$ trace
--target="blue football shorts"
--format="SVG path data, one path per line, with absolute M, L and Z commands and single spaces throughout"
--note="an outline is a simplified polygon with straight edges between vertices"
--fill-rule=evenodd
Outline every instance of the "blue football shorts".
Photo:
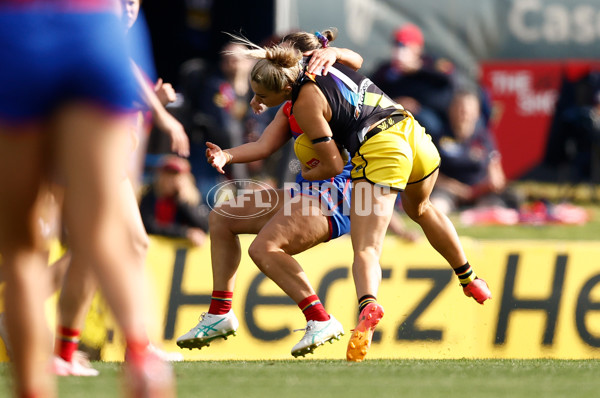
M 328 180 L 318 181 L 309 181 L 304 179 L 299 176 L 296 180 L 297 185 L 293 188 L 289 189 L 290 195 L 292 198 L 298 195 L 304 195 L 319 198 L 322 208 L 326 210 L 324 213 L 328 220 L 330 235 L 328 240 L 334 239 L 350 232 L 350 210 L 351 182 L 347 168 L 343 174 Z
M 49 10 L 35 11 L 0 9 L 0 97 L 0 119 L 6 122 L 23 122 L 39 119 L 49 115 L 64 103 L 74 101 L 84 101 L 101 106 L 112 112 L 130 112 L 135 110 L 135 102 L 139 102 L 139 94 L 125 40 L 125 27 L 116 14 L 108 12 L 98 13 L 67 13 Z

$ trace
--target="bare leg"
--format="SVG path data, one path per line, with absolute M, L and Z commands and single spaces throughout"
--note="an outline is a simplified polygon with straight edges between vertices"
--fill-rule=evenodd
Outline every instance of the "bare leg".
M 61 329 L 56 333 L 61 333 L 62 328 L 70 329 L 72 333 L 77 333 L 83 329 L 87 315 L 97 289 L 97 281 L 93 270 L 90 265 L 90 258 L 84 253 L 74 251 L 72 255 L 65 256 L 67 261 L 72 258 L 65 277 L 58 303 L 58 325 Z M 148 245 L 148 238 L 142 223 L 133 187 L 129 180 L 125 179 L 119 185 L 119 197 L 122 201 L 122 205 L 126 209 L 124 221 L 126 222 L 129 233 L 129 241 L 136 257 L 136 263 L 128 265 L 142 269 Z M 68 362 L 72 361 L 73 344 L 72 340 L 64 341 L 57 337 L 55 348 L 55 355 L 59 356 Z M 150 302 L 150 297 L 146 296 L 146 302 Z M 67 369 L 61 369 L 61 373 Z M 80 375 L 78 372 L 73 375 Z M 64 257 L 60 261 L 65 261 Z
M 98 278 L 110 307 L 128 339 L 139 341 L 147 341 L 142 282 L 142 268 L 129 266 L 135 262 L 136 256 L 129 243 L 127 225 L 123 220 L 127 217 L 127 210 L 120 199 L 119 188 L 125 168 L 129 119 L 125 117 L 106 117 L 105 113 L 83 105 L 66 109 L 57 121 L 58 133 L 58 152 L 56 160 L 66 180 L 65 203 L 65 219 L 69 233 L 70 244 L 74 253 L 85 253 Z
M 59 301 L 59 325 L 74 329 L 81 329 L 84 325 L 86 316 L 96 291 L 97 285 L 94 273 L 89 264 L 90 260 L 86 254 L 74 252 L 72 256 L 71 264 L 66 274 Z M 149 241 L 142 222 L 133 186 L 129 180 L 125 179 L 119 185 L 119 197 L 122 201 L 122 205 L 126 211 L 124 219 L 129 234 L 128 239 L 135 254 L 135 262 L 131 266 L 143 269 Z
M 48 271 L 50 272 L 51 288 L 51 294 L 55 293 L 63 286 L 67 271 L 72 259 L 72 255 L 70 250 L 67 250 L 62 256 L 48 267 Z
M 354 256 L 352 270 L 358 299 L 366 294 L 376 296 L 381 280 L 381 270 L 379 262 L 384 239 L 393 211 L 394 205 L 397 195 L 395 191 L 385 192 L 383 188 L 374 185 L 364 180 L 355 181 L 352 192 L 351 219 L 351 234 Z
M 302 201 L 290 205 L 289 214 L 281 208 L 260 231 L 248 250 L 250 256 L 261 271 L 272 280 L 291 298 L 297 303 L 309 296 L 316 294 L 300 264 L 291 256 L 300 253 L 326 240 L 329 236 L 329 228 L 327 219 L 323 214 L 320 208 L 318 199 L 305 197 L 301 197 Z
M 40 197 L 40 187 L 43 181 L 42 171 L 47 169 L 46 157 L 48 145 L 46 141 L 47 135 L 38 128 L 31 127 L 29 131 L 25 130 L 13 130 L 0 126 L 1 131 L 0 138 L 0 250 L 2 257 L 4 278 L 6 282 L 5 297 L 5 309 L 7 328 L 12 347 L 17 395 L 34 394 L 41 397 L 51 397 L 55 395 L 53 378 L 47 372 L 51 350 L 51 338 L 46 322 L 43 303 L 49 292 L 49 280 L 45 271 L 47 264 L 45 244 L 39 230 L 37 204 Z
M 381 268 L 379 263 L 383 243 L 394 209 L 397 193 L 386 188 L 376 186 L 364 180 L 355 181 L 352 192 L 351 211 L 351 233 L 354 255 L 352 269 L 360 311 L 359 321 L 349 340 L 346 355 L 348 361 L 362 361 L 367 354 L 375 328 L 383 316 L 383 308 L 375 302 L 381 280 Z
M 261 204 L 269 204 L 273 207 L 271 211 L 258 217 L 248 218 L 242 216 L 253 214 L 258 214 L 263 207 L 259 208 L 254 196 L 250 196 L 243 206 L 234 207 L 229 204 L 224 204 L 218 209 L 211 212 L 209 216 L 209 222 L 213 279 L 213 290 L 234 291 L 236 273 L 241 259 L 241 251 L 238 234 L 257 234 L 270 219 L 276 214 L 283 204 L 285 194 L 283 190 L 277 190 L 276 198 L 266 192 L 258 192 L 261 198 Z
M 259 191 L 260 204 L 255 196 L 246 201 L 244 206 L 237 207 L 226 205 L 212 212 L 210 220 L 214 290 L 233 291 L 241 254 L 237 235 L 241 233 L 254 233 L 259 234 L 249 248 L 249 254 L 259 268 L 291 297 L 301 308 L 307 321 L 306 334 L 292 349 L 291 354 L 296 357 L 305 355 L 326 342 L 338 339 L 343 332 L 343 327 L 336 319 L 328 314 L 316 297 L 315 292 L 301 266 L 292 256 L 326 240 L 329 236 L 329 223 L 320 208 L 318 199 L 309 198 L 292 203 L 283 201 L 289 195 L 280 190 L 276 198 L 268 191 Z M 208 314 L 203 315 L 199 324 L 178 339 L 178 345 L 183 348 L 202 348 L 217 337 L 225 338 L 236 331 L 239 324 L 228 305 L 220 304 L 218 298 L 212 300 Z M 271 203 L 271 211 L 264 215 L 264 203 Z M 254 218 L 246 217 L 261 212 L 262 216 Z M 222 296 L 223 300 L 232 296 Z
M 457 268 L 463 266 L 467 261 L 467 259 L 455 229 L 453 225 L 446 215 L 440 211 L 430 202 L 429 197 L 436 181 L 439 170 L 429 177 L 419 183 L 407 185 L 405 191 L 401 193 L 403 207 L 409 217 L 420 225 L 432 247 L 442 255 L 448 262 L 452 268 Z
M 59 297 L 58 306 L 58 325 L 72 329 L 82 329 L 85 322 L 86 316 L 96 291 L 97 287 L 96 277 L 90 264 L 90 260 L 84 253 L 73 252 L 71 262 L 65 275 L 63 286 Z
M 126 219 L 129 208 L 123 205 L 119 190 L 124 177 L 125 163 L 129 156 L 127 147 L 129 119 L 125 116 L 108 115 L 99 109 L 81 104 L 65 108 L 56 120 L 57 134 L 56 140 L 57 148 L 55 160 L 65 180 L 65 220 L 69 233 L 70 245 L 73 252 L 86 253 L 107 301 L 127 341 L 126 372 L 125 380 L 129 396 L 140 396 L 144 393 L 167 398 L 175 396 L 174 381 L 171 368 L 148 351 L 149 342 L 146 325 L 146 306 L 143 268 L 134 266 L 136 256 L 130 241 Z
M 275 195 L 273 191 L 258 191 L 236 198 L 236 203 L 222 203 L 209 214 L 209 220 L 213 282 L 213 295 L 217 292 L 223 293 L 223 296 L 212 300 L 208 313 L 204 315 L 198 324 L 188 332 L 178 338 L 177 343 L 181 348 L 203 348 L 210 341 L 218 336 L 225 338 L 237 330 L 239 322 L 231 310 L 231 300 L 235 285 L 235 280 L 241 257 L 241 251 L 238 233 L 257 234 L 263 227 L 283 205 L 284 192 L 280 189 Z M 209 334 L 204 331 L 204 323 L 211 325 Z M 216 316 L 220 317 L 217 328 L 212 327 Z M 218 298 L 227 299 L 222 301 Z

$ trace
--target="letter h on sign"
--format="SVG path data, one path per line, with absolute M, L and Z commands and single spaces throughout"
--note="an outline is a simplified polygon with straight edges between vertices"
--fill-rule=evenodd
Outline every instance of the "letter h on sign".
M 166 321 L 163 337 L 166 341 L 174 338 L 174 334 L 177 315 L 179 307 L 186 305 L 210 305 L 211 294 L 186 294 L 182 291 L 183 279 L 187 254 L 187 249 L 179 248 L 176 252 L 172 282 L 169 298 Z
M 519 255 L 516 254 L 509 255 L 503 292 L 495 339 L 495 344 L 498 345 L 504 344 L 506 340 L 506 334 L 510 314 L 514 311 L 521 310 L 538 310 L 546 312 L 546 326 L 543 339 L 543 345 L 552 345 L 556 327 L 558 316 L 565 275 L 567 259 L 567 255 L 558 255 L 556 259 L 554 277 L 551 294 L 547 299 L 531 300 L 517 299 L 514 295 L 515 280 L 518 267 Z

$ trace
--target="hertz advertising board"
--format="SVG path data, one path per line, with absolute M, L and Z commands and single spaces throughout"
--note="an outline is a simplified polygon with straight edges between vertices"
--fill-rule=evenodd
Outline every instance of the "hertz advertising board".
M 383 277 L 378 297 L 386 312 L 376 331 L 369 358 L 600 358 L 600 245 L 596 242 L 516 241 L 483 241 L 463 240 L 466 252 L 477 273 L 489 283 L 494 298 L 482 306 L 464 296 L 456 277 L 440 255 L 425 241 L 411 245 L 388 236 L 381 261 Z M 187 360 L 244 359 L 291 359 L 290 350 L 304 334 L 293 330 L 305 327 L 305 321 L 301 311 L 276 285 L 261 274 L 244 252 L 237 278 L 232 307 L 241 323 L 236 335 L 225 341 L 220 338 L 201 350 L 181 350 Z M 180 350 L 175 344 L 176 338 L 195 326 L 201 313 L 208 310 L 212 286 L 209 244 L 197 250 L 173 245 L 172 241 L 153 237 L 148 258 L 148 264 L 162 325 L 157 336 L 164 341 L 163 348 L 170 351 Z M 352 251 L 349 238 L 345 237 L 318 246 L 295 257 L 303 266 L 326 309 L 344 325 L 345 333 L 341 340 L 319 348 L 306 358 L 344 359 L 348 339 L 357 319 L 357 303 L 351 271 Z M 117 335 L 102 353 L 106 360 L 122 360 L 122 344 Z M 243 235 L 241 242 L 243 250 L 248 247 L 252 237 Z
M 385 242 L 381 263 L 383 277 L 378 297 L 386 312 L 378 327 L 367 358 L 554 358 L 573 359 L 600 358 L 600 244 L 596 242 L 521 241 L 479 241 L 463 239 L 465 250 L 477 273 L 488 282 L 494 297 L 483 306 L 464 296 L 451 269 L 426 241 L 411 245 L 389 236 Z M 176 338 L 195 326 L 201 313 L 208 310 L 212 286 L 209 244 L 194 250 L 169 239 L 152 237 L 148 258 L 148 274 L 158 327 L 153 330 L 153 340 L 165 350 L 182 352 L 186 360 L 243 359 L 291 359 L 290 350 L 302 337 L 305 320 L 300 310 L 276 285 L 261 274 L 245 252 L 253 236 L 241 236 L 242 255 L 232 307 L 241 323 L 236 335 L 225 341 L 220 338 L 201 350 L 181 350 L 175 345 Z M 327 359 L 344 359 L 348 339 L 357 319 L 356 295 L 351 274 L 352 249 L 349 238 L 345 237 L 318 246 L 296 257 L 306 271 L 325 308 L 343 324 L 346 333 L 341 340 L 319 348 L 306 358 Z M 120 361 L 123 357 L 123 338 L 108 318 L 109 340 L 102 349 L 102 359 Z M 0 347 L 0 360 L 7 358 Z

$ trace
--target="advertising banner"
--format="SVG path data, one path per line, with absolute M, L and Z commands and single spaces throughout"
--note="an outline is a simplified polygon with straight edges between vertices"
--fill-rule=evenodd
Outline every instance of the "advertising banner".
M 584 77 L 591 70 L 600 70 L 600 61 L 567 60 L 563 61 L 551 61 L 532 60 L 528 61 L 493 61 L 483 62 L 481 83 L 486 89 L 491 97 L 492 113 L 490 127 L 495 135 L 499 150 L 503 157 L 502 162 L 506 174 L 509 179 L 519 178 L 540 163 L 545 156 L 551 126 L 562 87 L 565 82 L 573 83 Z
M 542 61 L 532 62 L 499 61 L 482 63 L 482 83 L 487 89 L 492 100 L 492 108 L 491 127 L 495 134 L 499 152 L 503 155 L 502 163 L 507 177 L 511 179 L 520 176 L 541 162 L 545 153 L 547 138 L 563 76 L 563 64 L 559 62 Z
M 440 255 L 425 241 L 411 245 L 389 236 L 385 242 L 381 263 L 383 278 L 378 297 L 386 312 L 376 331 L 368 358 L 600 358 L 600 245 L 596 242 L 520 241 L 480 241 L 464 239 L 463 244 L 477 274 L 487 281 L 494 297 L 482 306 L 464 296 L 456 277 Z M 152 333 L 164 350 L 182 352 L 186 360 L 257 359 L 291 359 L 290 350 L 302 337 L 305 320 L 300 310 L 275 284 L 259 272 L 245 252 L 242 257 L 233 300 L 233 308 L 241 324 L 236 336 L 217 340 L 201 350 L 181 350 L 175 345 L 176 338 L 195 326 L 202 313 L 208 310 L 212 286 L 209 246 L 193 249 L 175 244 L 171 240 L 152 237 L 148 263 L 160 327 Z M 348 339 L 357 319 L 357 302 L 351 272 L 352 252 L 350 240 L 345 237 L 318 246 L 297 256 L 327 310 L 343 324 L 346 333 L 341 340 L 319 348 L 306 358 L 327 359 L 344 359 Z M 109 322 L 111 340 L 102 350 L 104 360 L 122 360 L 123 344 L 117 329 Z M 249 246 L 252 236 L 242 236 L 241 243 L 243 251 Z

